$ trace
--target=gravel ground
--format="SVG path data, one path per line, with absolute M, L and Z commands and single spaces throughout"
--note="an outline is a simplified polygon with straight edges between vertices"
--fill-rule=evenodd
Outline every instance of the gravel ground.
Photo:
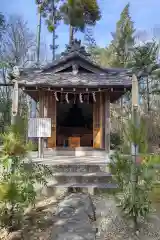
M 101 195 L 102 196 L 95 196 L 93 200 L 96 207 L 96 209 L 97 223 L 96 223 L 98 230 L 97 236 L 97 240 L 138 240 L 136 239 L 143 240 L 160 240 L 160 212 L 157 211 L 148 218 L 147 222 L 141 221 L 140 224 L 140 229 L 136 237 L 133 233 L 132 226 L 131 222 L 127 221 L 123 218 L 122 217 L 119 210 L 116 206 L 116 204 L 113 198 L 114 197 Z
M 140 231 L 138 236 L 134 236 L 132 231 L 131 222 L 127 221 L 122 218 L 120 213 L 116 206 L 114 199 L 110 196 L 100 195 L 96 195 L 92 197 L 94 203 L 96 207 L 96 215 L 97 219 L 96 226 L 98 229 L 97 240 L 160 240 L 160 204 L 158 205 L 159 210 L 153 214 L 149 217 L 147 222 L 145 223 L 141 220 L 140 227 Z M 0 229 L 0 240 L 49 240 L 51 232 L 53 228 L 54 222 L 54 214 L 56 210 L 59 199 L 58 200 L 54 197 L 48 197 L 38 202 L 34 211 L 28 211 L 27 217 L 23 224 L 23 228 L 21 232 L 17 232 L 16 235 L 22 235 L 17 238 L 8 235 L 4 230 Z

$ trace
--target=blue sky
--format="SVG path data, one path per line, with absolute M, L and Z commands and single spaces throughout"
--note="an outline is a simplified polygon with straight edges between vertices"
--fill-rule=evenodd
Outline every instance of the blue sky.
M 104 47 L 110 42 L 111 38 L 111 34 L 109 34 L 115 30 L 115 25 L 119 17 L 121 12 L 124 7 L 128 2 L 128 0 L 99 0 L 100 6 L 102 13 L 102 19 L 99 21 L 94 29 L 94 35 L 97 45 Z M 153 29 L 160 26 L 160 0 L 130 0 L 131 8 L 130 7 L 131 16 L 135 24 L 136 29 L 143 31 L 147 31 L 150 35 Z M 18 14 L 22 16 L 28 23 L 29 28 L 36 33 L 37 15 L 37 11 L 35 3 L 35 0 L 0 0 L 0 11 L 6 15 L 14 14 Z M 56 43 L 60 46 L 58 52 L 63 50 L 66 43 L 68 43 L 68 27 L 61 24 L 56 31 L 59 36 Z M 42 31 L 42 41 L 46 43 L 48 51 L 49 51 L 49 47 L 48 47 L 51 42 L 51 34 L 47 32 L 45 24 L 43 24 Z M 158 33 L 158 29 L 156 34 L 160 35 L 160 28 Z M 83 35 L 77 35 L 81 37 L 83 41 Z

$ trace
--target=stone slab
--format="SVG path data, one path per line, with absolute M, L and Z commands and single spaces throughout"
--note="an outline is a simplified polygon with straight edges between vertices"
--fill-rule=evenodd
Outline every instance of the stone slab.
M 96 230 L 93 226 L 93 222 L 95 221 L 95 208 L 93 204 L 91 199 L 88 194 L 78 193 L 76 194 L 72 194 L 67 197 L 61 202 L 59 203 L 56 214 L 56 220 L 54 224 L 53 229 L 50 240 L 95 240 L 96 238 Z

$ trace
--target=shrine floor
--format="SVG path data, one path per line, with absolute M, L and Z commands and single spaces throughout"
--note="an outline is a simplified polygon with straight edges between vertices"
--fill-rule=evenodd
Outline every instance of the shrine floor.
M 31 152 L 29 155 L 29 156 L 32 160 L 36 162 L 45 164 L 50 165 L 55 165 L 60 164 L 67 165 L 78 164 L 82 165 L 87 164 L 87 165 L 97 164 L 107 164 L 105 163 L 109 162 L 109 155 L 113 153 L 112 152 L 112 151 L 108 154 L 103 150 L 97 150 L 89 148 L 82 148 L 72 149 L 66 148 L 68 149 L 60 148 L 55 149 L 57 150 L 49 149 L 44 149 L 44 153 L 42 158 L 39 158 L 38 156 L 38 152 Z

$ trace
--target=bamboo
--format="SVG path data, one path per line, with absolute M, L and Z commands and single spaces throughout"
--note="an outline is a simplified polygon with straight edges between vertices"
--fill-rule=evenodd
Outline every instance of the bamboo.
M 139 104 L 139 96 L 138 81 L 136 76 L 134 74 L 132 77 L 132 121 L 134 126 L 138 131 L 139 125 L 139 114 L 138 110 Z M 136 190 L 137 179 L 136 172 L 136 161 L 138 154 L 139 146 L 135 143 L 133 142 L 131 145 L 131 153 L 133 162 L 132 167 L 132 173 L 131 178 L 133 190 L 133 203 L 135 202 Z M 134 225 L 135 231 L 137 226 L 136 218 L 134 221 Z

